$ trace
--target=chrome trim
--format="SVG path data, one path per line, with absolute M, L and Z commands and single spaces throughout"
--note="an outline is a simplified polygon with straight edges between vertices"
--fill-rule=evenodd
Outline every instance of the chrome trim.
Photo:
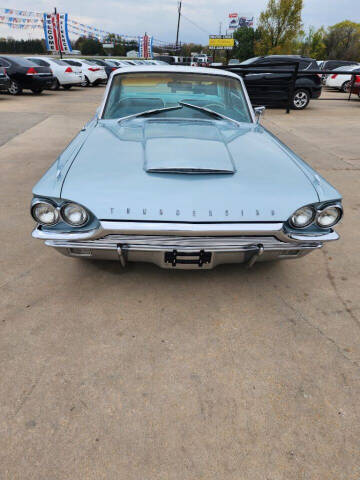
M 49 227 L 57 225 L 61 220 L 61 215 L 59 207 L 53 202 L 49 200 L 33 199 L 31 203 L 30 209 L 30 213 L 34 221 L 38 223 L 40 225 Z M 40 222 L 39 221 L 35 216 L 33 213 L 34 208 L 40 204 L 48 205 L 52 206 L 57 213 L 57 221 L 53 223 L 49 224 L 45 224 Z
M 342 219 L 344 215 L 343 207 L 342 207 L 341 203 L 337 203 L 333 204 L 326 204 L 322 206 L 322 208 L 317 209 L 317 210 L 314 222 L 315 222 L 317 227 L 324 229 L 327 229 L 332 228 L 339 223 Z M 338 220 L 332 225 L 326 227 L 322 226 L 318 223 L 318 218 L 321 213 L 328 208 L 336 208 L 341 211 L 340 212 L 340 216 Z
M 208 224 L 192 223 L 126 222 L 101 221 L 99 227 L 86 231 L 79 232 L 75 230 L 71 232 L 63 232 L 44 230 L 41 226 L 37 226 L 31 235 L 35 238 L 45 240 L 76 241 L 98 240 L 110 235 L 158 236 L 206 237 L 274 237 L 279 241 L 286 243 L 302 243 L 332 241 L 336 240 L 340 237 L 336 232 L 313 234 L 285 232 L 283 223 L 220 223 Z
M 290 238 L 297 241 L 302 241 L 315 242 L 313 241 L 322 242 L 335 241 L 339 240 L 340 236 L 334 231 L 330 232 L 332 233 L 325 233 L 322 235 L 318 235 L 314 236 L 313 234 L 309 234 L 305 235 L 305 234 L 300 235 L 296 234 L 289 234 Z
M 90 217 L 89 213 L 87 209 L 81 205 L 75 202 L 68 201 L 63 204 L 59 208 L 60 215 L 63 222 L 72 227 L 77 228 L 81 228 L 85 226 L 85 225 L 89 223 Z M 85 211 L 86 215 L 86 220 L 81 224 L 76 225 L 67 220 L 66 217 L 63 212 L 65 208 L 70 205 L 73 205 L 81 208 Z

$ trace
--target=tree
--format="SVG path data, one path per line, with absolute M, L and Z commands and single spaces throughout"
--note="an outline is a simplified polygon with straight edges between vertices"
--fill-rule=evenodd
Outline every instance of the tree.
M 105 55 L 105 53 L 101 43 L 96 39 L 90 38 L 83 38 L 81 42 L 75 44 L 80 48 L 82 55 L 90 55 L 88 56 L 97 55 Z
M 323 27 L 317 30 L 313 27 L 309 27 L 308 33 L 302 31 L 299 36 L 297 41 L 297 45 L 295 50 L 297 54 L 305 55 L 318 60 L 322 60 L 326 58 L 326 49 L 325 42 L 326 32 Z
M 331 59 L 354 60 L 360 60 L 360 24 L 346 20 L 345 20 L 328 28 L 328 31 L 324 41 L 326 49 L 326 54 L 327 58 Z
M 235 46 L 232 53 L 232 57 L 238 59 L 242 61 L 255 56 L 254 48 L 255 46 L 255 41 L 260 39 L 260 32 L 250 27 L 243 27 L 238 29 L 234 32 Z
M 303 0 L 269 0 L 266 10 L 260 14 L 258 27 L 260 38 L 255 45 L 255 53 L 259 55 L 276 54 L 288 54 L 292 53 L 294 43 L 300 32 L 302 25 L 302 21 L 301 17 L 303 5 Z

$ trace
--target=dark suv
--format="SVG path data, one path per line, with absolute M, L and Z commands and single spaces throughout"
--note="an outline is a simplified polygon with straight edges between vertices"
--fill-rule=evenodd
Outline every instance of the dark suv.
M 257 57 L 249 59 L 234 67 L 234 72 L 239 73 L 240 68 L 259 69 L 269 70 L 269 73 L 261 73 L 251 72 L 244 75 L 244 81 L 251 100 L 254 105 L 261 105 L 274 106 L 287 104 L 291 82 L 291 73 L 281 73 L 285 70 L 293 70 L 294 66 L 288 63 L 297 63 L 299 66 L 299 73 L 296 81 L 293 95 L 291 99 L 291 105 L 293 109 L 301 110 L 307 107 L 311 99 L 320 98 L 322 87 L 320 75 L 314 74 L 305 74 L 300 72 L 311 72 L 311 70 L 318 70 L 318 66 L 316 60 L 308 57 L 295 55 L 273 55 L 269 56 Z

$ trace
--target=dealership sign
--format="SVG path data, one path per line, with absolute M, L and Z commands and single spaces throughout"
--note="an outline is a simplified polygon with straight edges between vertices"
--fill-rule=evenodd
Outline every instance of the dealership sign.
M 212 35 L 210 36 L 209 37 L 209 48 L 213 50 L 230 50 L 234 48 L 235 43 L 234 39 L 232 35 Z
M 72 51 L 71 45 L 68 33 L 68 14 L 63 14 L 56 13 L 52 14 L 44 14 L 43 19 L 44 28 L 46 45 L 48 51 L 57 52 L 67 53 L 71 53 Z

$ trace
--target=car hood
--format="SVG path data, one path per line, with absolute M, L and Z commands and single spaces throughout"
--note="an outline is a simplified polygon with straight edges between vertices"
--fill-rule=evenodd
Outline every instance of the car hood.
M 61 198 L 77 202 L 85 206 L 100 220 L 201 222 L 248 222 L 285 221 L 299 207 L 319 201 L 319 197 L 308 173 L 297 161 L 295 156 L 262 127 L 254 124 L 242 124 L 238 126 L 226 121 L 150 119 L 138 118 L 119 123 L 111 120 L 101 121 L 93 128 L 69 169 L 62 186 Z

